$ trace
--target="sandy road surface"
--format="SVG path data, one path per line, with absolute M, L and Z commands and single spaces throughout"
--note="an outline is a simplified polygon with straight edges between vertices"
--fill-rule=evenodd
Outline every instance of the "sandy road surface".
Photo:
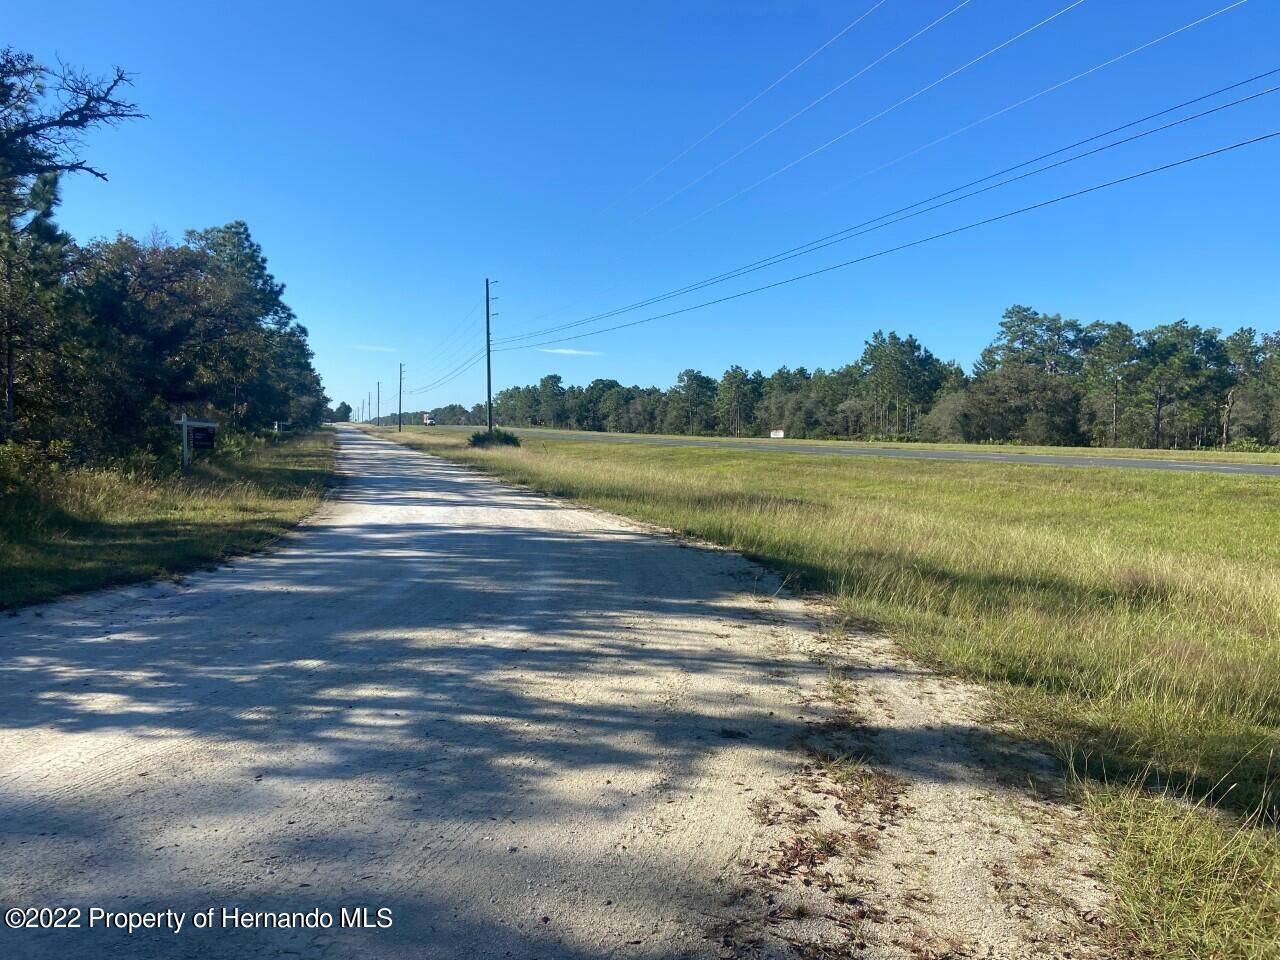
M 855 957 L 876 960 L 1107 957 L 1096 936 L 1106 903 L 1078 811 L 1025 785 L 1054 780 L 1053 767 L 992 726 L 984 692 L 911 665 L 883 637 L 819 635 L 812 615 L 823 610 L 779 593 L 776 581 L 746 561 L 513 488 L 346 428 L 339 452 L 348 480 L 337 497 L 281 549 L 175 583 L 104 592 L 0 618 L 0 907 L 68 906 L 140 913 L 170 909 L 186 915 L 183 931 L 0 930 L 0 955 L 25 957 L 720 958 Z M 339 926 L 329 929 L 225 929 L 222 907 L 251 912 L 329 911 Z M 390 929 L 343 929 L 341 908 L 390 909 Z M 213 907 L 214 929 L 193 929 L 195 913 Z
M 723 929 L 744 906 L 735 892 L 743 861 L 759 854 L 779 833 L 748 813 L 753 798 L 795 766 L 788 744 L 812 722 L 800 694 L 822 674 L 802 653 L 807 630 L 798 601 L 771 598 L 775 586 L 735 555 L 688 548 L 604 517 L 512 489 L 385 442 L 343 430 L 340 457 L 349 481 L 322 513 L 279 550 L 185 580 L 93 594 L 0 619 L 0 905 L 194 911 L 229 905 L 255 911 L 390 907 L 390 930 L 194 930 L 123 933 L 0 931 L 0 950 L 9 956 L 596 957 L 719 956 L 726 950 Z

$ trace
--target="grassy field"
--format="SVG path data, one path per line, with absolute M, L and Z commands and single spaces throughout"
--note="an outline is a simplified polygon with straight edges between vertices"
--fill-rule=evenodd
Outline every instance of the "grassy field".
M 886 631 L 915 656 L 948 671 L 985 682 L 996 692 L 1002 713 L 1065 760 L 1113 853 L 1108 868 L 1119 898 L 1118 919 L 1134 943 L 1160 957 L 1260 959 L 1280 956 L 1280 848 L 1275 827 L 1280 804 L 1274 781 L 1280 737 L 1280 485 L 1273 478 L 879 458 L 846 461 L 828 457 L 531 439 L 521 449 L 469 450 L 461 433 L 416 430 L 376 432 L 536 488 L 732 547 L 829 594 L 850 625 Z
M 169 575 L 214 563 L 225 557 L 263 547 L 316 508 L 331 468 L 333 431 L 324 432 L 267 443 L 242 458 L 200 461 L 184 476 L 105 469 L 76 469 L 43 477 L 35 492 L 19 489 L 0 498 L 0 609 L 46 600 L 64 593 Z
M 737 442 L 783 447 L 792 445 L 902 449 L 925 451 L 931 450 L 972 452 L 1003 456 L 1030 455 L 1066 455 L 1105 458 L 1142 459 L 1201 462 L 1280 464 L 1280 452 L 1236 452 L 1211 449 L 1187 450 L 1128 448 L 1041 446 L 1005 444 L 927 443 L 915 442 L 783 439 L 779 440 L 753 437 L 733 438 Z M 583 437 L 598 440 L 610 438 L 670 438 L 696 442 L 705 442 L 732 438 L 681 435 L 677 437 L 659 434 L 607 434 L 596 431 L 514 427 L 509 429 L 519 434 L 544 439 Z M 476 427 L 436 427 L 437 432 L 459 431 L 474 432 Z M 422 431 L 419 425 L 408 429 Z

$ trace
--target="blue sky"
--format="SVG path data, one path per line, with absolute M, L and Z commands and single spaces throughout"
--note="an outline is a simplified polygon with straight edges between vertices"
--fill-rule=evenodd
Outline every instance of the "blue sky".
M 80 239 L 122 231 L 144 235 L 246 219 L 310 335 L 329 396 L 355 403 L 382 380 L 384 414 L 392 408 L 398 362 L 405 361 L 407 389 L 431 383 L 479 347 L 483 278 L 499 279 L 495 338 L 582 318 L 739 266 L 1279 65 L 1280 4 L 1254 0 L 870 176 L 864 174 L 941 136 L 1225 6 L 1232 0 L 1090 0 L 730 202 L 721 202 L 1066 6 L 1072 0 L 975 0 L 671 201 L 662 201 L 958 5 L 960 0 L 597 3 L 85 3 L 69 0 L 54 5 L 13 5 L 5 14 L 5 42 L 97 71 L 117 64 L 137 74 L 135 99 L 151 117 L 92 137 L 87 153 L 111 175 L 107 184 L 83 176 L 66 183 L 62 221 Z M 718 375 L 728 365 L 834 367 L 853 360 L 876 327 L 914 333 L 939 356 L 970 364 L 1010 303 L 1139 326 L 1185 318 L 1206 325 L 1279 328 L 1279 139 L 790 286 L 673 318 L 546 348 L 585 351 L 571 356 L 532 349 L 494 353 L 494 390 L 553 372 L 580 383 L 599 376 L 665 386 L 687 365 Z M 1279 93 L 666 305 L 674 308 L 874 251 L 1280 127 Z M 405 396 L 406 409 L 483 399 L 483 363 L 437 390 Z M 858 24 L 655 178 L 636 186 L 873 6 Z

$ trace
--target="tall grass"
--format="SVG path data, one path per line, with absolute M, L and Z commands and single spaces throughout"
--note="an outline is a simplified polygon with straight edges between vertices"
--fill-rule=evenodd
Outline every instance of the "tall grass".
M 730 438 L 718 436 L 680 435 L 678 439 L 684 444 L 701 442 L 710 445 L 731 439 L 733 443 L 783 448 L 796 446 L 807 447 L 902 449 L 918 452 L 939 451 L 960 451 L 1007 458 L 1028 455 L 1081 456 L 1093 458 L 1147 459 L 1215 463 L 1244 463 L 1280 465 L 1280 448 L 1235 441 L 1226 449 L 1215 447 L 1184 449 L 1156 448 L 1082 447 L 1033 445 L 1012 442 L 998 443 L 923 442 L 891 439 L 862 440 L 789 438 L 780 440 L 757 437 Z M 551 439 L 558 437 L 583 436 L 598 441 L 608 437 L 650 439 L 668 437 L 672 435 L 610 433 L 602 436 L 601 432 L 545 427 L 513 427 L 518 435 Z M 459 429 L 446 426 L 441 430 Z
M 402 433 L 411 443 L 531 486 L 732 547 L 829 593 L 848 620 L 890 633 L 915 656 L 994 687 L 1006 715 L 1073 764 L 1116 852 L 1112 872 L 1131 936 L 1170 957 L 1280 957 L 1280 924 L 1276 913 L 1280 868 L 1274 830 L 1280 807 L 1274 765 L 1280 741 L 1280 482 L 1259 477 L 886 459 L 837 460 L 819 456 L 577 443 L 526 437 L 523 450 L 465 451 L 457 438 Z M 1234 864 L 1208 880 L 1206 864 Z
M 1240 958 L 1247 960 L 1275 960 L 1280 951 L 1280 836 L 1251 817 L 1237 823 L 1224 823 L 1201 806 L 1176 797 L 1147 795 L 1132 789 L 1089 789 L 1087 808 L 1113 853 L 1103 870 L 1119 892 L 1117 923 L 1140 952 L 1149 957 Z
M 0 609 L 51 599 L 63 593 L 175 574 L 265 545 L 312 512 L 322 494 L 332 461 L 332 433 L 328 432 L 265 443 L 243 455 L 199 461 L 183 474 L 146 467 L 110 467 L 55 470 L 23 465 L 23 475 L 10 476 L 0 488 Z

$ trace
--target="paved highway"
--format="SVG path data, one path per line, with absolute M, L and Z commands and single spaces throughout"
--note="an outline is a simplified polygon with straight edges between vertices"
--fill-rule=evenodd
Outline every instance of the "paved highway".
M 869 445 L 751 439 L 644 436 L 557 430 L 541 428 L 518 428 L 512 431 L 520 435 L 560 440 L 666 446 L 707 446 L 755 452 L 785 453 L 851 457 L 888 457 L 912 459 L 990 462 L 1075 467 L 1104 467 L 1204 473 L 1251 474 L 1280 477 L 1280 464 L 1219 462 L 1131 457 L 1092 456 L 1075 454 L 1036 454 L 1013 452 L 951 450 L 927 447 L 907 448 Z

